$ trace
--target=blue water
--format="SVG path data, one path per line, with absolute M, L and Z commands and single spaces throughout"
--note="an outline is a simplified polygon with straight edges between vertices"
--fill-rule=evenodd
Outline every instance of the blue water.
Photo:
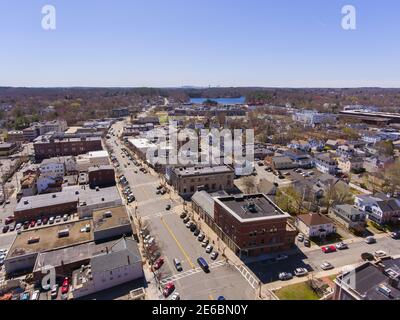
M 223 105 L 227 105 L 244 104 L 245 102 L 245 97 L 241 97 L 239 98 L 222 98 L 210 99 L 217 102 Z M 202 104 L 208 98 L 194 98 L 190 99 L 190 102 L 194 104 Z

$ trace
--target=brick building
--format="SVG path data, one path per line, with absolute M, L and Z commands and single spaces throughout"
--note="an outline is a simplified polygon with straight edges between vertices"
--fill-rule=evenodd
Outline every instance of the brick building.
M 91 189 L 98 187 L 106 187 L 115 186 L 116 182 L 115 181 L 115 173 L 114 168 L 110 165 L 103 165 L 99 166 L 91 167 L 88 170 L 88 175 L 89 185 Z
M 75 156 L 86 153 L 91 151 L 95 151 L 102 150 L 102 142 L 100 137 L 84 137 L 80 138 L 57 138 L 44 139 L 35 143 L 34 144 L 35 157 L 39 160 L 53 157 L 66 156 Z
M 289 215 L 283 211 L 264 194 L 254 194 L 250 195 L 245 195 L 222 197 L 215 198 L 214 213 L 214 219 L 219 228 L 229 237 L 231 243 L 227 243 L 230 248 L 240 257 L 250 256 L 251 257 L 274 252 L 284 251 L 289 249 L 293 246 L 297 232 L 295 228 L 288 224 Z

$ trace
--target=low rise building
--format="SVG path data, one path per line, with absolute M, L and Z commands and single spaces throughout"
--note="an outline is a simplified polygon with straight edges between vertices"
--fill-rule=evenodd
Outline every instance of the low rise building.
M 234 173 L 233 169 L 228 166 L 202 167 L 194 166 L 196 167 L 182 167 L 174 168 L 170 178 L 171 184 L 180 195 L 184 197 L 190 196 L 200 189 L 203 189 L 208 192 L 214 192 L 222 190 L 229 190 L 233 189 Z
M 296 226 L 300 232 L 304 234 L 307 238 L 325 238 L 330 235 L 336 233 L 336 228 L 334 222 L 330 219 L 323 215 L 314 213 L 300 215 L 296 217 Z
M 115 176 L 115 172 L 113 166 L 109 165 L 100 165 L 102 166 L 98 166 L 90 167 L 88 170 L 88 174 L 89 186 L 93 189 L 97 187 L 109 187 L 114 186 L 116 185 Z
M 289 215 L 281 210 L 270 198 L 263 194 L 245 195 L 216 197 L 214 207 L 214 220 L 219 229 L 217 233 L 222 240 L 241 258 L 257 256 L 274 252 L 284 251 L 289 249 L 294 245 L 295 237 L 297 233 L 295 229 L 288 223 Z
M 400 300 L 400 258 L 394 259 L 388 257 L 376 262 L 365 262 L 353 269 L 345 273 L 338 276 L 335 280 L 335 287 L 334 300 L 365 300 L 369 301 L 373 300 L 380 301 L 393 301 Z
M 6 156 L 12 155 L 14 153 L 18 150 L 19 146 L 18 144 L 14 142 L 15 143 L 0 143 L 0 155 L 1 157 Z
M 369 220 L 381 225 L 398 221 L 400 217 L 400 200 L 395 198 L 390 198 L 385 195 L 376 194 L 374 195 L 359 195 L 355 197 L 355 206 L 366 213 Z
M 366 214 L 354 206 L 346 204 L 342 205 L 337 205 L 332 208 L 331 212 L 337 221 L 348 229 L 353 230 L 360 233 L 365 231 L 366 225 Z
M 290 157 L 286 156 L 275 156 L 277 157 L 272 157 L 271 162 L 272 168 L 276 170 L 279 170 L 292 169 L 297 167 L 293 160 Z
M 364 162 L 362 158 L 352 157 L 343 157 L 338 159 L 338 169 L 345 173 L 349 173 L 355 171 L 357 171 L 363 169 L 363 166 Z
M 123 236 L 131 236 L 133 233 L 132 226 L 125 206 L 118 206 L 115 207 L 98 210 L 93 211 L 93 222 L 94 230 L 93 230 L 95 242 L 109 241 L 113 239 L 119 238 Z
M 6 141 L 10 143 L 21 143 L 25 141 L 25 139 L 23 131 L 8 131 L 7 133 L 7 137 Z
M 62 156 L 75 156 L 86 153 L 92 151 L 97 151 L 102 150 L 102 142 L 100 137 L 92 137 L 70 138 L 55 138 L 51 137 L 50 139 L 45 138 L 41 140 L 34 143 L 35 158 L 38 160 Z
M 329 154 L 324 153 L 316 156 L 315 155 L 314 161 L 316 169 L 323 173 L 336 174 L 337 170 L 338 169 L 336 160 L 332 158 Z
M 107 249 L 107 251 L 93 256 L 90 260 L 90 264 L 82 267 L 75 271 L 72 276 L 72 296 L 76 299 L 120 285 L 124 283 L 136 280 L 142 278 L 144 275 L 139 248 L 136 242 L 129 238 L 123 238 Z

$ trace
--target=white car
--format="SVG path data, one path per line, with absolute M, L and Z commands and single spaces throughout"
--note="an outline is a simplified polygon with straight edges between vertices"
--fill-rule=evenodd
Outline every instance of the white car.
M 63 217 L 63 221 L 67 221 L 68 219 L 68 214 L 65 214 Z
M 171 300 L 180 300 L 180 294 L 177 292 L 176 292 L 172 295 Z
M 367 244 L 372 244 L 376 243 L 376 239 L 374 237 L 370 236 L 366 238 L 365 241 Z
M 339 251 L 340 250 L 348 249 L 348 245 L 342 242 L 338 243 L 337 242 L 336 247 Z
M 303 234 L 299 234 L 297 237 L 298 241 L 303 242 L 304 240 L 304 235 Z
M 321 269 L 324 270 L 330 270 L 334 268 L 334 266 L 330 263 L 326 261 L 325 262 L 321 264 Z
M 216 260 L 218 257 L 219 253 L 215 251 L 211 253 L 210 257 L 212 260 Z
M 21 223 L 18 223 L 15 228 L 17 231 L 21 229 L 22 225 Z
M 286 272 L 283 272 L 279 274 L 279 280 L 283 281 L 287 280 L 291 280 L 293 277 L 294 276 L 290 273 Z
M 55 221 L 57 223 L 59 223 L 61 220 L 61 216 L 56 216 Z
M 386 252 L 382 250 L 379 250 L 375 252 L 374 255 L 375 257 L 380 258 L 387 256 Z
M 49 220 L 49 224 L 54 224 L 55 218 L 54 217 L 50 217 Z
M 213 250 L 213 246 L 212 245 L 208 245 L 206 249 L 206 253 L 211 253 Z
M 304 268 L 296 268 L 294 272 L 295 276 L 299 277 L 306 276 L 308 274 L 308 270 Z

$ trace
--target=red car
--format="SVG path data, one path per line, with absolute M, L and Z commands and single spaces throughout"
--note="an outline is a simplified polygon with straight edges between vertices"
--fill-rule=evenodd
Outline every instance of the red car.
M 42 222 L 45 226 L 48 222 L 48 218 L 46 217 L 44 217 L 42 221 Z
M 30 227 L 32 228 L 35 227 L 36 223 L 35 219 L 34 221 L 33 219 L 30 223 Z
M 15 220 L 14 216 L 10 216 L 5 219 L 5 224 L 7 225 L 13 223 Z
M 64 294 L 68 293 L 69 289 L 69 280 L 67 276 L 65 279 L 64 277 L 64 280 L 62 284 L 61 291 L 62 294 Z
M 162 258 L 158 259 L 153 265 L 153 270 L 157 270 L 161 268 L 164 263 L 164 259 Z
M 175 290 L 175 286 L 174 283 L 171 282 L 169 283 L 164 287 L 163 292 L 164 297 L 166 298 Z
M 327 246 L 321 247 L 321 250 L 325 253 L 337 252 L 336 251 L 336 247 L 334 245 L 331 245 Z

